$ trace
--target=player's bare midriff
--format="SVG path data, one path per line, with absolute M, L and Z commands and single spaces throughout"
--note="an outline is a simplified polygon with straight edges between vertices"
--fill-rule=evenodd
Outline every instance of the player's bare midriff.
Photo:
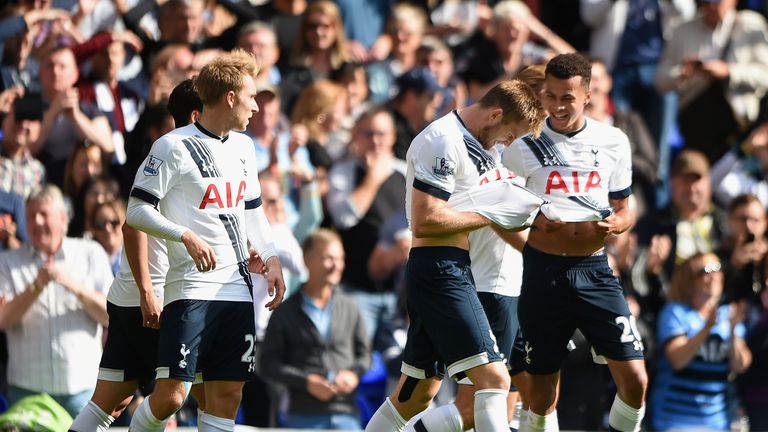
M 469 242 L 467 233 L 458 233 L 450 235 L 438 237 L 428 237 L 418 238 L 414 236 L 412 240 L 412 247 L 428 247 L 443 246 L 460 248 L 465 250 L 469 250 Z
M 600 250 L 604 247 L 605 234 L 596 231 L 596 222 L 570 222 L 565 224 L 562 228 L 552 232 L 544 232 L 543 230 L 532 227 L 527 241 L 530 246 L 542 252 L 554 255 L 569 256 L 589 256 Z

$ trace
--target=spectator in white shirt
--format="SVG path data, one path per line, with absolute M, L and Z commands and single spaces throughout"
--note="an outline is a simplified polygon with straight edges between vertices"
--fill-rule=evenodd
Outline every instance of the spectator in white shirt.
M 112 274 L 108 258 L 102 247 L 95 241 L 65 237 L 68 220 L 67 209 L 61 192 L 56 186 L 48 185 L 30 195 L 26 205 L 26 220 L 30 242 L 16 250 L 0 253 L 0 293 L 6 302 L 0 307 L 0 327 L 8 336 L 9 356 L 8 369 L 9 399 L 11 403 L 31 394 L 47 392 L 73 416 L 86 404 L 93 392 L 101 353 L 102 327 L 108 324 L 105 294 L 112 281 Z

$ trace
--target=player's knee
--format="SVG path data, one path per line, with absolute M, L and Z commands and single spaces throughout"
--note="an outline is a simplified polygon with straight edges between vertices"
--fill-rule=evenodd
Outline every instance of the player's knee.
M 636 367 L 626 374 L 623 380 L 619 383 L 617 383 L 618 390 L 623 401 L 628 404 L 634 406 L 638 406 L 642 405 L 648 384 L 648 377 L 644 367 Z
M 509 390 L 511 383 L 511 379 L 503 363 L 497 362 L 485 365 L 477 370 L 478 371 L 471 376 L 472 381 L 477 389 L 500 389 Z
M 185 399 L 183 392 L 173 392 L 165 394 L 158 394 L 155 392 L 151 397 L 152 412 L 153 412 L 156 418 L 161 419 L 167 418 L 179 410 L 183 406 Z

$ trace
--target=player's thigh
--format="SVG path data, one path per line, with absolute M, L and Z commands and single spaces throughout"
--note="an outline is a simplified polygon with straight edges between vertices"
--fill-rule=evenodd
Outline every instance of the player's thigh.
M 210 307 L 209 324 L 202 336 L 199 365 L 204 382 L 215 381 L 237 381 L 241 382 L 250 381 L 255 376 L 256 364 L 256 348 L 254 312 L 252 303 L 242 302 L 213 301 Z
M 148 328 L 142 326 L 142 315 L 139 307 L 121 307 L 108 302 L 107 307 L 110 325 L 100 363 L 98 378 L 104 381 L 114 382 L 137 381 L 142 384 L 150 381 L 154 376 L 157 360 L 157 355 L 159 339 L 159 330 Z
M 525 370 L 532 374 L 550 374 L 559 370 L 562 362 L 568 352 L 567 344 L 576 327 L 575 317 L 572 312 L 573 296 L 568 272 L 573 260 L 542 253 L 526 245 L 523 252 L 524 266 L 522 287 L 517 309 L 517 314 L 523 341 L 522 352 L 517 355 L 518 359 L 513 361 L 513 366 L 521 360 Z
M 517 317 L 517 313 L 518 297 L 507 296 L 494 293 L 478 292 L 478 298 L 482 305 L 488 320 L 498 351 L 501 355 L 504 362 L 509 369 L 513 352 L 513 348 L 519 329 L 519 323 Z
M 606 263 L 592 269 L 579 272 L 576 276 L 576 290 L 578 297 L 578 303 L 574 306 L 578 316 L 578 326 L 597 354 L 613 360 L 623 361 L 643 359 L 643 344 L 637 328 L 635 317 L 631 314 L 626 301 L 623 290 L 610 268 Z
M 161 315 L 157 368 L 157 379 L 167 378 L 192 383 L 195 379 L 195 372 L 198 368 L 200 346 L 204 332 L 209 331 L 208 324 L 210 302 L 201 300 L 176 300 L 165 306 Z

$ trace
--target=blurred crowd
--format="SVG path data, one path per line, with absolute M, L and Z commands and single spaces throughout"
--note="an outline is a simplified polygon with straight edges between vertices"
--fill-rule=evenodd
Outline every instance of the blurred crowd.
M 407 321 L 402 302 L 402 274 L 412 240 L 405 217 L 405 155 L 412 139 L 432 120 L 475 101 L 497 82 L 521 75 L 532 85 L 542 82 L 545 62 L 558 53 L 582 52 L 593 64 L 588 116 L 623 129 L 633 146 L 635 227 L 609 240 L 608 251 L 643 336 L 651 380 L 647 429 L 676 429 L 675 419 L 703 408 L 712 415 L 711 429 L 737 427 L 768 431 L 768 218 L 768 2 L 761 0 L 27 0 L 5 0 L 0 11 L 0 118 L 0 251 L 23 249 L 32 269 L 0 257 L 0 327 L 8 338 L 0 372 L 0 391 L 9 404 L 44 391 L 75 416 L 94 391 L 105 319 L 98 305 L 118 268 L 127 195 L 153 141 L 175 127 L 166 105 L 171 90 L 221 53 L 239 47 L 253 54 L 261 66 L 257 79 L 259 108 L 246 129 L 257 152 L 264 209 L 275 232 L 290 292 L 311 296 L 313 287 L 331 286 L 349 297 L 347 324 L 323 323 L 323 315 L 295 318 L 290 299 L 271 318 L 256 298 L 260 379 L 246 385 L 239 422 L 257 426 L 296 426 L 316 415 L 343 419 L 335 424 L 359 428 L 385 395 L 387 377 L 397 377 Z M 558 411 L 562 429 L 605 430 L 613 388 L 606 367 L 596 365 L 579 335 L 565 367 Z M 665 342 L 681 333 L 698 342 L 683 355 Z M 30 287 L 39 297 L 24 297 L 23 272 L 46 268 Z M 55 259 L 41 260 L 52 238 L 67 239 Z M 178 423 L 195 422 L 193 410 L 179 412 Z M 65 288 L 39 292 L 50 279 Z

